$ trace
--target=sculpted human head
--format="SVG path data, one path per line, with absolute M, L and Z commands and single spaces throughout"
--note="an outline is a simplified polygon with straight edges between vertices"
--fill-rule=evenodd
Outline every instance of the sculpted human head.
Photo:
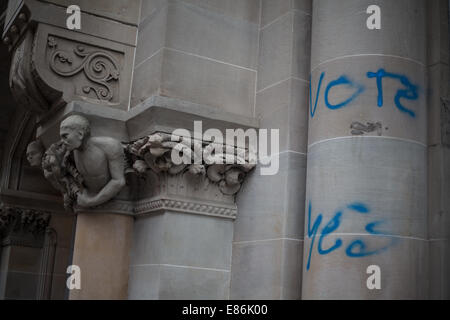
M 42 145 L 39 141 L 32 141 L 27 147 L 26 156 L 29 163 L 32 167 L 40 167 L 42 162 L 42 158 L 44 153 L 44 149 Z
M 67 117 L 61 124 L 60 129 L 60 136 L 62 141 L 66 147 L 68 151 L 71 151 L 80 148 L 85 140 L 90 136 L 90 126 L 89 121 L 85 118 L 81 116 L 77 115 Z

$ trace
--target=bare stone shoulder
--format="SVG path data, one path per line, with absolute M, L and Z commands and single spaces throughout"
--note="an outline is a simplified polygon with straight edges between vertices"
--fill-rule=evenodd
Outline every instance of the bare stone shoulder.
M 124 153 L 122 143 L 116 139 L 109 137 L 91 137 L 91 142 L 97 147 L 104 151 L 108 158 L 110 159 L 114 159 L 125 156 L 124 155 Z

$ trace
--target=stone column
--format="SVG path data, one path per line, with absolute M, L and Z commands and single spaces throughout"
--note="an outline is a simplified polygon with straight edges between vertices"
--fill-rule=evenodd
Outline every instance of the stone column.
M 450 106 L 449 83 L 449 15 L 445 14 L 449 9 L 449 2 L 445 0 L 427 2 L 428 18 L 427 24 L 428 28 L 428 52 L 427 69 L 429 78 L 428 113 L 428 198 L 428 208 L 430 251 L 430 299 L 450 299 L 450 276 L 448 272 L 450 265 L 450 248 L 449 244 L 450 228 L 450 171 Z
M 311 14 L 311 0 L 286 1 L 282 0 L 261 1 L 261 9 L 259 41 L 258 77 L 256 93 L 255 116 L 260 119 L 260 127 L 269 131 L 273 129 L 279 130 L 279 149 L 270 151 L 273 161 L 279 158 L 279 171 L 274 175 L 263 176 L 260 172 L 261 166 L 249 177 L 237 199 L 239 211 L 234 234 L 231 291 L 231 299 L 299 299 L 301 295 L 301 273 L 303 242 L 304 203 L 306 170 L 307 125 L 308 115 L 307 108 L 309 81 Z
M 174 166 L 161 158 L 156 162 L 156 168 L 145 176 L 145 181 L 140 186 L 135 208 L 136 219 L 133 235 L 133 247 L 131 253 L 129 292 L 129 299 L 229 299 L 232 246 L 234 222 L 238 213 L 235 197 L 246 174 L 255 165 L 211 165 L 201 164 Z
M 313 5 L 310 118 L 309 123 L 307 180 L 305 223 L 305 240 L 303 262 L 303 299 L 407 299 L 427 297 L 428 255 L 427 226 L 427 159 L 426 40 L 426 0 L 376 1 L 381 10 L 381 30 L 370 30 L 366 27 L 367 9 L 374 1 L 346 0 L 314 0 Z M 381 273 L 381 290 L 369 290 L 366 285 L 367 268 L 372 265 L 380 266 Z
M 81 273 L 81 290 L 71 290 L 69 299 L 73 300 L 84 299 L 128 299 L 128 293 L 129 259 L 131 247 L 132 230 L 134 220 L 132 216 L 105 213 L 85 212 L 80 212 L 77 216 L 76 229 L 72 264 L 80 267 Z
M 170 132 L 178 127 L 192 131 L 194 121 L 203 120 L 203 130 L 215 128 L 225 133 L 226 129 L 257 127 L 258 123 L 255 118 L 255 93 L 258 57 L 258 27 L 261 1 L 247 0 L 209 1 L 164 0 L 142 2 L 131 102 L 132 112 L 140 113 L 129 121 L 130 140 L 154 133 L 148 124 L 153 124 L 159 131 Z M 150 299 L 228 299 L 230 294 L 231 267 L 233 232 L 237 211 L 234 195 L 224 195 L 214 182 L 203 181 L 197 187 L 184 172 L 176 177 L 158 175 L 149 179 L 154 183 L 144 186 L 138 202 L 131 263 L 129 298 Z M 158 107 L 141 111 L 150 106 Z

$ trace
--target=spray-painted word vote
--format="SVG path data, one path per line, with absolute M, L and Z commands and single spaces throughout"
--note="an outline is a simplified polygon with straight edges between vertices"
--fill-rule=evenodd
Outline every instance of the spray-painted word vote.
M 327 108 L 331 110 L 335 110 L 343 108 L 349 105 L 365 92 L 366 88 L 363 84 L 354 81 L 347 76 L 343 75 L 336 79 L 331 81 L 325 86 L 324 82 L 325 72 L 322 72 L 319 79 L 315 95 L 314 102 L 310 80 L 310 114 L 311 118 L 314 118 L 316 112 L 318 101 L 322 91 L 324 87 L 324 103 Z M 392 102 L 399 111 L 415 119 L 416 113 L 405 105 L 406 100 L 417 100 L 419 97 L 419 93 L 418 86 L 414 84 L 404 75 L 388 72 L 384 69 L 380 69 L 374 72 L 370 71 L 366 74 L 367 78 L 372 79 L 376 81 L 378 93 L 377 104 L 379 108 L 383 107 L 385 103 L 383 90 L 384 86 L 383 79 L 395 79 L 399 87 Z M 343 101 L 330 101 L 330 92 L 343 87 L 351 89 L 353 93 Z

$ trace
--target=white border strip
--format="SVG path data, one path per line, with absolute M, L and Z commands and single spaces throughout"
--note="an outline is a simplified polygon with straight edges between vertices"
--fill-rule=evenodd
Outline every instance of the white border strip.
M 327 142 L 335 140 L 354 139 L 362 139 L 366 138 L 376 139 L 380 139 L 395 140 L 419 145 L 426 148 L 428 147 L 426 144 L 416 141 L 408 139 L 402 138 L 383 136 L 341 136 L 343 137 L 339 137 L 321 140 L 308 145 L 308 152 L 309 154 L 309 149 L 316 145 Z
M 160 266 L 173 267 L 177 268 L 192 269 L 205 270 L 209 271 L 224 272 L 230 273 L 230 270 L 220 269 L 208 268 L 189 266 L 178 265 L 168 264 L 137 264 L 133 265 L 130 265 L 130 267 L 141 267 Z
M 264 242 L 268 242 L 285 240 L 292 241 L 301 242 L 305 240 L 301 239 L 285 238 L 275 238 L 273 239 L 269 239 L 255 240 L 243 241 L 239 241 L 233 242 L 233 246 L 235 244 L 247 244 Z
M 409 58 L 395 55 L 379 54 L 357 54 L 353 55 L 347 55 L 333 58 L 322 62 L 311 68 L 311 73 L 322 65 L 325 64 L 335 61 L 348 58 L 355 57 L 376 56 L 380 57 L 384 57 L 395 58 L 404 60 L 415 63 L 423 67 L 426 67 L 425 64 L 419 61 Z

